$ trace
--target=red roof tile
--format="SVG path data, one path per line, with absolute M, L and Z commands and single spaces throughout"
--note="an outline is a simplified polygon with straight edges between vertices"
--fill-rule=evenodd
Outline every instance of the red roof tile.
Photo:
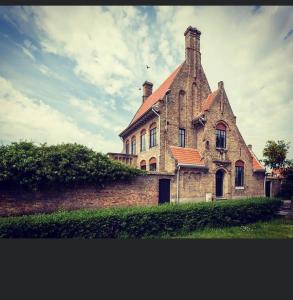
M 174 146 L 170 146 L 171 152 L 173 156 L 177 161 L 178 163 L 185 164 L 189 164 L 204 165 L 203 160 L 202 162 L 201 157 L 199 152 L 197 149 L 189 148 L 178 147 Z
M 215 92 L 209 94 L 207 98 L 204 100 L 203 101 L 202 108 L 202 112 L 205 112 L 203 111 L 209 110 L 210 107 L 216 95 L 219 90 L 218 90 L 214 91 Z
M 259 170 L 265 170 L 265 169 L 258 160 L 255 155 L 252 151 L 252 150 L 249 149 L 249 150 L 253 157 L 253 169 L 254 171 Z
M 129 126 L 139 119 L 142 115 L 143 115 L 156 103 L 161 99 L 162 99 L 173 82 L 180 69 L 183 64 L 182 64 L 177 67 L 169 77 L 160 85 L 158 89 L 151 94 L 142 104 L 139 108 L 129 125 Z

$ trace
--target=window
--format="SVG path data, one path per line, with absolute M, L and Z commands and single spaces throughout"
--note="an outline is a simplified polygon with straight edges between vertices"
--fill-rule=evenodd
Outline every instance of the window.
M 235 187 L 243 187 L 244 185 L 244 162 L 240 160 L 237 160 L 235 164 Z
M 150 148 L 153 147 L 157 145 L 156 136 L 156 123 L 153 123 L 150 127 Z
M 140 169 L 142 170 L 146 170 L 146 161 L 144 160 L 143 159 L 140 163 Z
M 141 152 L 146 150 L 145 139 L 146 134 L 146 130 L 142 130 L 141 132 L 140 139 L 140 150 Z
M 125 150 L 126 148 L 125 153 L 128 154 L 129 154 L 129 140 L 127 140 L 125 146 Z
M 134 155 L 136 154 L 136 138 L 134 137 L 132 137 L 131 142 L 131 154 Z
M 225 149 L 226 147 L 226 126 L 222 123 L 218 123 L 216 127 L 216 148 L 220 148 Z
M 152 171 L 156 171 L 156 158 L 152 157 L 149 161 L 149 170 Z
M 179 128 L 179 147 L 185 147 L 185 129 Z

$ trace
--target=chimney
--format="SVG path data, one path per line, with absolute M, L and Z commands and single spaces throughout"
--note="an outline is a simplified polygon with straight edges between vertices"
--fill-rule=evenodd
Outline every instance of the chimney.
M 142 97 L 143 103 L 152 93 L 153 84 L 151 82 L 145 81 L 142 86 L 143 86 L 143 95 Z
M 248 145 L 247 145 L 250 150 L 252 150 L 252 145 L 250 144 Z
M 185 54 L 186 62 L 189 66 L 193 77 L 196 77 L 197 71 L 200 67 L 201 63 L 200 52 L 200 37 L 201 33 L 197 28 L 189 26 L 186 30 L 184 34 L 185 36 Z
M 222 81 L 218 82 L 218 87 L 219 89 L 223 89 L 224 87 L 224 83 L 225 82 Z

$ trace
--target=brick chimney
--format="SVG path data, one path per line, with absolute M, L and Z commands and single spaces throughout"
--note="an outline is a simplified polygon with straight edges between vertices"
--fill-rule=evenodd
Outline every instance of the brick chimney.
M 190 68 L 189 69 L 193 77 L 196 77 L 197 71 L 200 67 L 201 63 L 200 44 L 200 37 L 201 33 L 197 28 L 189 26 L 186 30 L 184 34 L 185 36 L 185 54 L 186 62 L 189 66 Z
M 143 86 L 143 92 L 142 101 L 144 102 L 152 93 L 153 84 L 151 82 L 145 81 L 142 86 Z

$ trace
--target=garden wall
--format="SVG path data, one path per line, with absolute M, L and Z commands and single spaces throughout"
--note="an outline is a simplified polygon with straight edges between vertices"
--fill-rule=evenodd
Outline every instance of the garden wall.
M 139 176 L 126 183 L 114 183 L 109 185 L 102 189 L 92 186 L 62 190 L 56 190 L 37 192 L 25 192 L 20 190 L 4 189 L 0 189 L 0 216 L 19 215 L 37 213 L 42 213 L 51 212 L 62 209 L 67 210 L 73 210 L 87 208 L 125 207 L 128 206 L 149 206 L 158 204 L 159 190 L 159 179 L 167 178 L 170 179 L 174 176 L 166 174 L 150 174 L 146 176 Z

